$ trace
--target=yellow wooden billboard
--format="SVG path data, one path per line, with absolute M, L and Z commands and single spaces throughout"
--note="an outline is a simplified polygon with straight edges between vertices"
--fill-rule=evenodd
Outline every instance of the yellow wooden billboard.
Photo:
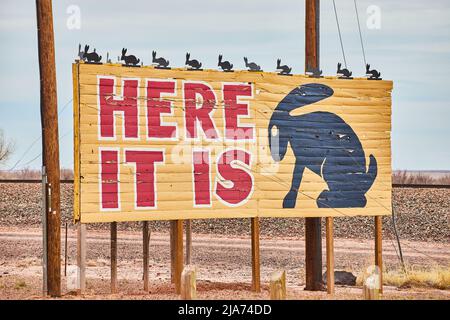
M 391 213 L 391 100 L 392 82 L 361 79 L 346 80 L 333 77 L 315 78 L 299 75 L 285 76 L 274 73 L 245 71 L 225 72 L 211 70 L 193 71 L 182 69 L 163 70 L 152 67 L 125 67 L 115 64 L 96 65 L 81 62 L 73 64 L 74 94 L 75 220 L 85 223 L 98 222 L 214 218 L 270 217 L 339 217 L 363 215 L 387 215 Z

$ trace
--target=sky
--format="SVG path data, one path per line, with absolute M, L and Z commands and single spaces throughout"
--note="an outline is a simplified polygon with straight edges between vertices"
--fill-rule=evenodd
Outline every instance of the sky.
M 122 47 L 128 47 L 128 53 L 142 58 L 145 64 L 150 64 L 152 50 L 169 59 L 172 66 L 184 67 L 184 54 L 191 51 L 191 56 L 200 59 L 206 68 L 216 68 L 217 54 L 222 53 L 237 66 L 244 55 L 255 61 L 267 71 L 274 71 L 277 57 L 293 67 L 293 73 L 300 74 L 304 72 L 304 0 L 282 0 L 164 0 L 92 1 L 58 0 L 53 2 L 55 38 L 61 167 L 73 168 L 72 93 L 71 64 L 77 56 L 79 43 L 89 44 L 104 56 L 109 52 L 114 62 Z M 373 67 L 381 71 L 384 79 L 394 81 L 393 101 L 392 162 L 393 169 L 412 170 L 450 170 L 450 84 L 448 80 L 450 69 L 450 0 L 426 0 L 357 0 L 367 60 Z M 37 44 L 35 0 L 0 0 L 0 128 L 15 145 L 14 154 L 0 169 L 40 168 L 41 162 L 39 76 Z M 348 66 L 356 76 L 363 76 L 365 71 L 354 5 L 352 0 L 336 0 L 336 4 Z M 321 67 L 325 75 L 335 75 L 337 62 L 343 61 L 332 0 L 321 0 Z M 80 19 L 74 20 L 78 11 Z

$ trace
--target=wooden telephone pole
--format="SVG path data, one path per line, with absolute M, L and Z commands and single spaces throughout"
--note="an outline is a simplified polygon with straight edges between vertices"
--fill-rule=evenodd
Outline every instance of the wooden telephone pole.
M 60 176 L 59 157 L 58 124 L 56 80 L 53 22 L 52 11 L 52 0 L 36 0 L 38 39 L 40 82 L 40 98 L 42 137 L 42 149 L 43 165 L 46 169 L 47 177 L 45 204 L 46 219 L 46 247 L 45 251 L 47 255 L 47 293 L 53 297 L 59 297 L 61 294 L 61 270 L 60 253 L 61 249 L 60 228 L 61 217 L 60 214 Z
M 306 277 L 306 290 L 317 291 L 322 289 L 322 256 L 321 233 L 321 218 L 305 218 L 305 255 Z M 305 36 L 305 71 L 310 72 L 320 68 L 320 0 L 306 0 Z

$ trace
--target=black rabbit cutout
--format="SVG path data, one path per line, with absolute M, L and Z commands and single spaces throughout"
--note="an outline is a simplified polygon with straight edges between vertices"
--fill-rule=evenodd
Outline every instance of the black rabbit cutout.
M 277 59 L 277 71 L 279 71 L 278 75 L 291 75 L 292 68 L 286 65 L 281 66 L 281 59 Z
M 130 55 L 126 56 L 127 50 L 128 49 L 124 48 L 122 50 L 122 54 L 120 60 L 124 61 L 126 66 L 138 66 L 140 59 L 136 58 L 136 56 L 132 55 Z
M 262 72 L 261 66 L 256 64 L 257 63 L 251 62 L 249 64 L 247 56 L 246 58 L 245 56 L 244 59 L 245 65 L 249 70 L 250 71 L 257 71 Z
M 218 66 L 222 68 L 223 71 L 228 72 L 232 72 L 233 66 L 229 61 L 222 61 L 223 57 L 221 54 L 220 54 L 218 58 Z
M 168 59 L 167 61 L 164 57 L 156 58 L 157 53 L 156 51 L 152 51 L 152 63 L 155 64 L 156 64 L 156 68 L 163 69 L 170 69 L 169 65 L 170 63 Z
M 352 76 L 352 72 L 347 69 L 348 68 L 342 69 L 341 70 L 342 64 L 340 63 L 338 63 L 338 67 L 337 74 L 340 75 L 340 79 L 354 79 L 350 76 Z
M 190 60 L 190 53 L 186 53 L 186 58 L 185 65 L 189 66 L 190 68 L 187 69 L 192 70 L 202 70 L 201 67 L 202 67 L 202 63 L 197 60 L 193 59 L 194 60 Z

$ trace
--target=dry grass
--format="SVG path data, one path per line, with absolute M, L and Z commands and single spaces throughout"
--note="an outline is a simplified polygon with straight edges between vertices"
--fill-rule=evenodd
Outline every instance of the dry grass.
M 421 184 L 450 185 L 450 174 L 445 175 L 440 177 L 436 177 L 436 178 L 431 175 L 427 173 L 420 172 L 398 171 L 394 171 L 392 174 L 392 179 L 394 184 Z
M 425 270 L 424 269 L 410 268 L 407 269 L 406 273 L 402 270 L 392 270 L 383 273 L 383 284 L 385 285 L 394 286 L 398 288 L 410 288 L 414 287 L 419 288 L 431 288 L 443 290 L 450 290 L 450 267 L 435 266 Z M 358 276 L 357 285 L 362 286 L 363 276 L 362 274 Z
M 42 171 L 28 168 L 23 168 L 25 169 L 10 171 L 6 170 L 2 171 L 0 169 L 0 179 L 13 179 L 22 180 L 20 179 L 40 180 L 41 178 L 41 172 Z M 73 179 L 73 169 L 63 168 L 60 171 L 60 179 L 63 180 L 68 180 Z

